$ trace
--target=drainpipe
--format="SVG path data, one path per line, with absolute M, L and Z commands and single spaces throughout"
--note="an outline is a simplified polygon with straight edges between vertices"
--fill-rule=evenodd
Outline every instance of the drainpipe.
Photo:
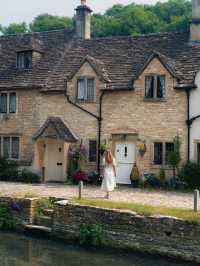
M 97 166 L 97 171 L 100 175 L 100 163 L 101 159 L 100 148 L 101 141 L 102 129 L 102 107 L 103 97 L 105 93 L 104 89 L 102 92 L 101 92 L 99 104 L 99 114 L 98 116 L 87 110 L 82 107 L 74 102 L 70 100 L 70 98 L 68 94 L 67 93 L 67 81 L 65 81 L 66 83 L 66 88 L 64 94 L 68 102 L 69 103 L 80 110 L 86 113 L 94 118 L 98 121 L 98 149 Z
M 189 163 L 190 160 L 190 144 L 191 140 L 190 142 L 191 128 L 192 122 L 190 118 L 190 89 L 186 89 L 187 101 L 187 119 L 186 124 L 187 122 L 188 139 L 188 144 L 187 157 Z

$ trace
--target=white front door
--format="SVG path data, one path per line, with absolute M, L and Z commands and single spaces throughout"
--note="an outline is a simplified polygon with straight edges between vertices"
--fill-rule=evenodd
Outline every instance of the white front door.
M 64 142 L 57 140 L 49 140 L 46 142 L 45 155 L 45 181 L 54 181 L 61 182 L 65 181 L 64 168 L 65 170 L 64 163 Z
M 131 172 L 134 164 L 135 162 L 135 145 L 134 143 L 126 142 L 116 143 L 116 149 L 115 153 L 117 166 L 117 176 L 116 180 L 118 184 L 131 184 L 130 177 Z

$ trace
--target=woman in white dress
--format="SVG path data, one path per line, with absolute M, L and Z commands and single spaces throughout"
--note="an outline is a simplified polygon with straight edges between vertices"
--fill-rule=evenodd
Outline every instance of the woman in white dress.
M 109 150 L 108 149 L 105 153 L 103 160 L 104 172 L 104 174 L 101 189 L 107 193 L 106 196 L 107 200 L 108 198 L 109 200 L 110 192 L 114 190 L 116 186 L 116 166 L 115 159 L 113 156 L 111 151 Z

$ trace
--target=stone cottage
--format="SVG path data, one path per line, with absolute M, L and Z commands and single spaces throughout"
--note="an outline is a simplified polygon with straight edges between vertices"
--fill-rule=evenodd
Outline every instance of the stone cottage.
M 192 93 L 198 91 L 195 81 L 198 77 L 198 72 L 200 68 L 200 0 L 192 0 L 195 10 L 190 32 L 182 33 L 166 33 L 152 34 L 136 37 L 113 37 L 92 39 L 90 31 L 91 25 L 90 20 L 92 11 L 83 0 L 76 10 L 76 31 L 66 29 L 39 33 L 22 34 L 0 37 L 0 153 L 3 158 L 19 161 L 20 165 L 28 167 L 42 175 L 45 181 L 65 181 L 67 176 L 68 150 L 70 144 L 80 142 L 86 145 L 88 153 L 87 160 L 84 166 L 87 171 L 100 170 L 101 158 L 99 148 L 101 144 L 106 144 L 112 149 L 117 161 L 117 183 L 130 184 L 130 173 L 135 162 L 141 173 L 157 172 L 163 167 L 170 172 L 169 155 L 173 149 L 173 139 L 178 133 L 182 140 L 181 153 L 183 162 L 190 158 L 193 145 L 190 104 L 192 100 Z M 196 144 L 200 139 L 200 135 L 195 138 Z

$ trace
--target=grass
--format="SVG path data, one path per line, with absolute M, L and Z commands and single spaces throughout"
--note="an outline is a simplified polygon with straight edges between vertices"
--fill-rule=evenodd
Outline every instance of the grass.
M 81 205 L 85 205 L 97 207 L 110 209 L 127 210 L 135 212 L 140 215 L 147 216 L 157 215 L 170 216 L 197 223 L 199 223 L 200 225 L 200 212 L 195 213 L 193 210 L 188 209 L 172 208 L 162 207 L 158 206 L 158 207 L 148 205 L 144 205 L 135 203 L 130 203 L 116 202 L 105 200 L 91 199 L 85 198 L 80 200 L 76 198 L 73 198 L 69 201 L 72 203 L 77 203 Z

